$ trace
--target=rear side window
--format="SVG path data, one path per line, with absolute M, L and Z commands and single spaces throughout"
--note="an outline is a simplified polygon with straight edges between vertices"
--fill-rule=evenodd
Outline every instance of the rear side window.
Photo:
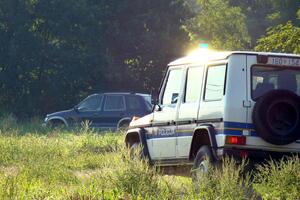
M 251 90 L 252 100 L 256 100 L 261 96 L 270 91 L 275 89 L 279 89 L 288 90 L 295 93 L 299 96 L 300 94 L 300 69 L 293 67 L 284 67 L 264 66 L 254 65 L 256 66 L 252 66 L 251 70 L 252 78 Z
M 178 100 L 179 96 L 180 89 L 181 85 L 182 75 L 183 70 L 181 69 L 173 69 L 169 71 L 168 77 L 165 88 L 162 100 L 162 103 L 163 105 L 176 104 Z
M 141 102 L 139 97 L 135 96 L 128 96 L 126 97 L 127 105 L 127 109 L 130 110 L 141 110 L 142 108 Z
M 151 111 L 152 110 L 151 97 L 150 95 L 143 95 L 142 97 L 144 100 L 144 102 L 146 106 L 148 111 Z
M 207 70 L 207 74 L 205 88 L 204 100 L 209 101 L 213 101 L 220 100 L 223 98 L 225 85 L 226 69 L 226 65 L 219 65 L 217 66 L 209 66 Z
M 125 110 L 124 96 L 120 95 L 107 95 L 105 100 L 104 109 L 106 111 L 120 111 Z
M 202 82 L 202 74 L 203 68 L 201 67 L 192 67 L 194 68 L 189 68 L 187 74 L 187 78 L 185 91 L 185 95 L 184 102 L 186 103 L 190 103 L 197 102 L 198 99 L 200 95 Z

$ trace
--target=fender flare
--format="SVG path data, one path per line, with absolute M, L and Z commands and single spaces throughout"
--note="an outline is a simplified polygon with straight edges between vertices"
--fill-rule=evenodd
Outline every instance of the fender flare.
M 132 134 L 138 134 L 139 138 L 139 140 L 141 143 L 143 147 L 143 153 L 147 158 L 148 156 L 148 158 L 151 164 L 151 159 L 147 143 L 146 136 L 146 132 L 144 128 L 134 128 L 136 129 L 131 129 L 127 131 L 125 138 L 125 144 L 128 142 L 126 141 L 128 136 Z
M 215 135 L 215 130 L 213 126 L 209 124 L 203 124 L 203 125 L 196 127 L 193 132 L 193 138 L 192 138 L 190 150 L 189 157 L 189 158 L 193 157 L 191 156 L 192 150 L 192 145 L 194 141 L 194 136 L 196 132 L 196 131 L 203 130 L 207 131 L 210 143 L 210 147 L 211 147 L 214 158 L 217 159 L 218 157 L 216 151 L 217 147 L 217 143 Z
M 55 117 L 50 117 L 47 122 L 47 124 L 52 120 L 59 120 L 63 121 L 64 124 L 68 127 L 69 127 L 69 125 L 66 120 L 62 117 L 58 116 L 53 116 Z
M 117 124 L 117 129 L 119 129 L 120 124 L 125 121 L 129 121 L 129 123 L 130 123 L 132 119 L 128 117 L 127 117 L 120 119 Z

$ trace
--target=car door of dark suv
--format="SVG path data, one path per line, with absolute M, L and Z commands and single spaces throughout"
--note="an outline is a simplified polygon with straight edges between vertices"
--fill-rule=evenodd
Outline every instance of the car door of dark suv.
M 95 94 L 88 97 L 84 100 L 78 105 L 76 110 L 77 114 L 77 118 L 76 120 L 79 125 L 81 125 L 84 123 L 88 123 L 89 126 L 95 128 L 99 127 L 100 125 L 101 110 L 103 99 L 103 95 L 97 94 Z
M 117 128 L 117 125 L 120 120 L 126 116 L 126 110 L 125 99 L 124 95 L 114 94 L 106 94 L 105 97 L 102 113 L 101 122 L 100 121 L 101 126 L 105 128 L 109 128 L 113 129 Z

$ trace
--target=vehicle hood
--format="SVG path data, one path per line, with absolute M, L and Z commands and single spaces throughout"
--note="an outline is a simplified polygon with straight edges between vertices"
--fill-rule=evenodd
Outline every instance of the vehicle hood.
M 134 127 L 144 127 L 151 124 L 153 119 L 153 113 L 149 114 L 135 120 L 134 119 L 131 121 L 129 126 L 133 128 Z
M 48 114 L 47 115 L 48 119 L 50 117 L 58 116 L 61 116 L 62 117 L 71 115 L 75 113 L 76 112 L 72 109 L 68 110 L 65 110 L 52 113 Z

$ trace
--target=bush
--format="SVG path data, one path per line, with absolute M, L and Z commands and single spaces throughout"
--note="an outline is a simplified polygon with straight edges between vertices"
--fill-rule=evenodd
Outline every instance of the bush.
M 255 175 L 253 186 L 254 190 L 264 199 L 289 199 L 291 200 L 300 199 L 300 162 L 299 157 L 293 156 L 295 157 L 287 158 L 283 159 L 278 162 L 272 160 L 262 165 L 258 166 L 258 171 Z
M 246 165 L 246 161 L 244 160 L 239 164 L 233 158 L 225 157 L 222 161 L 221 166 L 215 166 L 217 167 L 210 166 L 208 173 L 198 173 L 197 178 L 195 181 L 195 185 L 196 189 L 199 193 L 197 194 L 197 198 L 202 199 L 255 199 L 255 195 L 252 191 L 251 186 L 250 175 L 244 171 Z

